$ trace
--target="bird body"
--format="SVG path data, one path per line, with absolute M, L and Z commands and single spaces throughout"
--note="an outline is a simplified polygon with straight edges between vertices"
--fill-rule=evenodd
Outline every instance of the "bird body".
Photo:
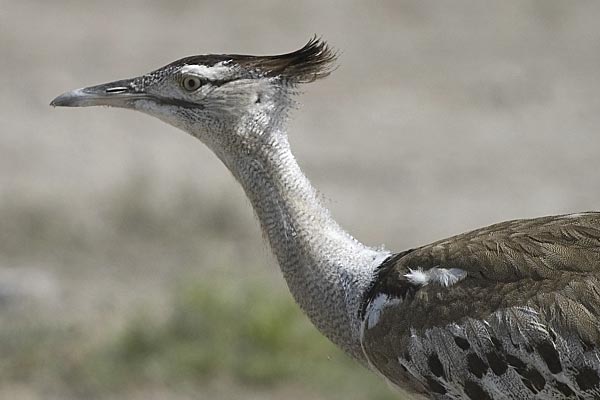
M 197 137 L 221 159 L 246 192 L 295 300 L 320 331 L 349 354 L 398 386 L 418 396 L 445 399 L 489 399 L 600 398 L 600 320 L 600 213 L 587 213 L 505 222 L 397 254 L 364 245 L 343 230 L 331 216 L 292 155 L 287 137 L 285 124 L 298 85 L 329 75 L 336 56 L 323 41 L 313 39 L 299 51 L 275 56 L 207 55 L 184 58 L 143 76 L 71 91 L 54 99 L 52 106 L 84 106 L 105 105 L 137 110 L 156 117 Z
M 593 212 L 504 222 L 391 256 L 378 270 L 374 285 L 366 296 L 361 311 L 363 318 L 362 342 L 366 356 L 372 365 L 395 384 L 441 398 L 500 399 L 505 398 L 526 399 L 599 398 L 600 288 L 600 213 Z M 441 268 L 459 275 L 454 281 L 434 279 Z M 434 278 L 414 280 L 414 272 L 418 270 L 423 274 L 434 271 Z

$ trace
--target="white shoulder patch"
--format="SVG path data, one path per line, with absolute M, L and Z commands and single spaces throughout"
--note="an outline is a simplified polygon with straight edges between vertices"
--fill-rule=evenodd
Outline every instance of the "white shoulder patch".
M 442 268 L 434 267 L 424 271 L 421 267 L 415 270 L 409 269 L 409 273 L 404 275 L 411 284 L 424 286 L 430 283 L 436 283 L 442 286 L 447 287 L 452 286 L 467 276 L 467 272 L 461 269 L 455 268 L 448 269 Z
M 372 300 L 368 307 L 366 315 L 366 328 L 370 329 L 376 325 L 379 321 L 382 312 L 384 308 L 395 305 L 400 303 L 399 299 L 391 297 L 385 294 L 380 294 Z

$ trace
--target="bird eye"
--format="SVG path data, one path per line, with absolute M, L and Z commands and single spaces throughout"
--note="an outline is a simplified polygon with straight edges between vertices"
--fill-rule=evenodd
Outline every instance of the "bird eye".
M 194 91 L 198 89 L 201 86 L 202 82 L 200 78 L 195 76 L 185 76 L 181 82 L 183 88 L 188 91 Z

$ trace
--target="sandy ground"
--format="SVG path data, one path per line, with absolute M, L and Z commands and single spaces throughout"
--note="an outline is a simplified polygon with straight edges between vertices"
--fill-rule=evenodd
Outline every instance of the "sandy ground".
M 93 109 L 51 109 L 49 100 L 66 90 L 140 74 L 187 55 L 206 53 L 238 53 L 261 54 L 287 52 L 301 46 L 315 33 L 340 50 L 339 68 L 328 79 L 306 87 L 301 108 L 290 123 L 290 138 L 299 162 L 325 197 L 339 222 L 365 243 L 401 250 L 501 220 L 600 209 L 600 135 L 597 128 L 600 124 L 600 3 L 587 1 L 392 1 L 211 1 L 0 1 L 0 205 L 8 202 L 57 205 L 78 215 L 89 224 L 101 224 L 104 194 L 129 183 L 132 176 L 143 176 L 166 200 L 178 185 L 191 185 L 205 198 L 228 199 L 239 205 L 241 225 L 253 227 L 245 240 L 281 287 L 242 192 L 216 158 L 198 142 L 173 128 L 145 116 L 121 110 Z M 26 273 L 0 273 L 4 287 L 17 286 L 37 275 L 42 296 L 53 296 L 55 285 L 81 288 L 76 303 L 92 302 L 99 292 L 117 294 L 131 291 L 121 278 L 127 272 L 111 270 L 102 274 L 83 268 L 68 281 L 63 274 L 57 284 L 51 267 L 30 265 Z M 179 271 L 143 275 L 155 283 Z M 133 295 L 139 301 L 161 297 L 147 291 Z M 18 267 L 2 256 L 4 270 Z M 130 279 L 144 285 L 139 273 Z

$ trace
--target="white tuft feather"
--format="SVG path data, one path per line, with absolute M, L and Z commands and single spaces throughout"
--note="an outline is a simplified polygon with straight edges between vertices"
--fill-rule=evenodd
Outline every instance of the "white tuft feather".
M 419 285 L 424 286 L 428 284 L 429 282 L 429 276 L 428 272 L 430 271 L 425 272 L 421 269 L 423 268 L 419 268 L 415 270 L 409 269 L 409 273 L 404 275 L 409 281 L 411 283 L 415 285 Z
M 415 270 L 409 269 L 409 273 L 404 275 L 411 284 L 424 286 L 430 283 L 436 283 L 442 286 L 447 287 L 452 286 L 467 276 L 467 272 L 461 269 L 455 268 L 449 269 L 434 267 L 425 271 L 421 268 Z

